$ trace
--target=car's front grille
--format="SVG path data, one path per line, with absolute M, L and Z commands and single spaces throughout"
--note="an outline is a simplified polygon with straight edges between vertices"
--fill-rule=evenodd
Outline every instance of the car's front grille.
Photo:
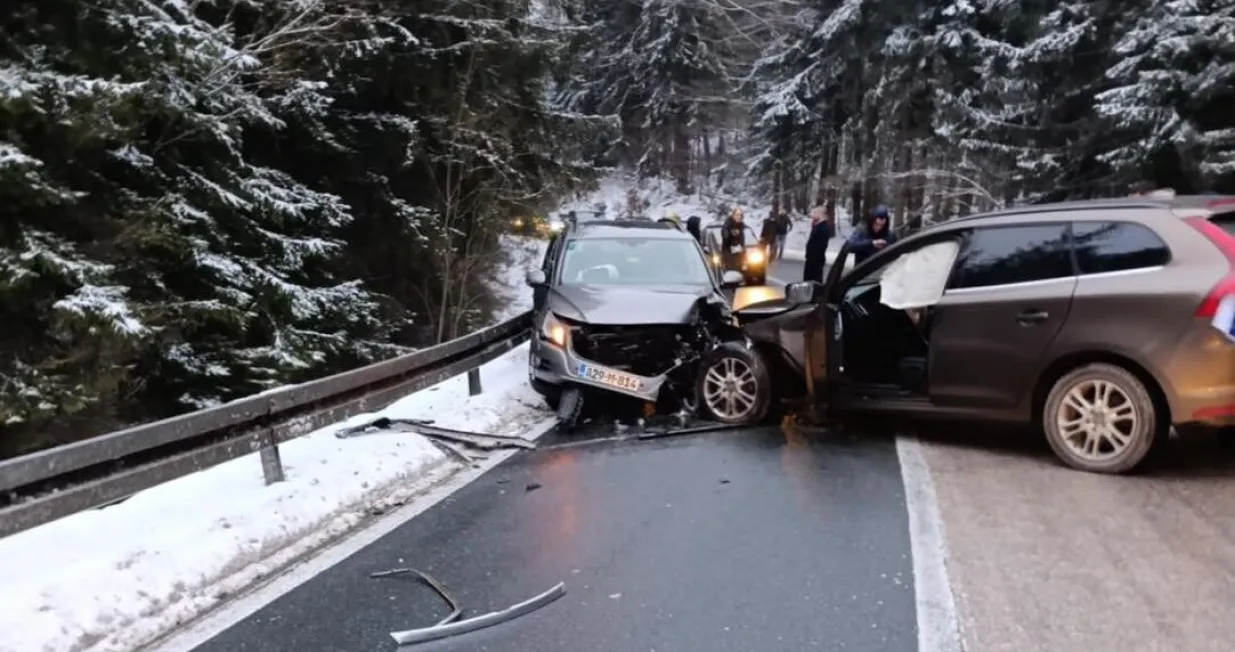
M 571 345 L 576 355 L 602 365 L 644 376 L 656 376 L 673 367 L 681 336 L 686 328 L 681 326 L 605 326 L 582 325 L 572 328 Z

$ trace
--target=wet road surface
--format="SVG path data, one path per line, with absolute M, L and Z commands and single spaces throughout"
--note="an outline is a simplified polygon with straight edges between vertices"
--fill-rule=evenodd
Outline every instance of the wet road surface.
M 822 650 L 909 652 L 917 648 L 911 559 L 903 490 L 894 444 L 890 440 L 821 435 L 804 436 L 774 428 L 725 431 L 647 441 L 606 441 L 574 446 L 587 435 L 545 435 L 538 450 L 516 455 L 449 498 L 198 647 L 198 652 L 373 652 L 397 649 L 388 632 L 426 626 L 445 616 L 446 608 L 431 590 L 409 579 L 369 579 L 370 572 L 410 566 L 434 575 L 459 600 L 469 616 L 506 608 L 565 581 L 568 594 L 540 611 L 487 630 L 417 646 L 420 650 L 489 650 L 505 652 L 650 652 L 796 652 Z
M 564 580 L 568 595 L 537 613 L 476 633 L 417 647 L 426 650 L 558 651 L 916 650 L 915 609 L 904 494 L 893 441 L 885 437 L 802 436 L 769 428 L 657 440 L 569 445 L 587 437 L 547 436 L 541 450 L 518 455 L 430 510 L 199 647 L 198 652 L 376 652 L 396 649 L 387 632 L 429 625 L 446 613 L 433 592 L 407 579 L 368 580 L 369 573 L 407 565 L 432 573 L 456 594 L 470 616 L 511 606 Z M 1163 464 L 1144 476 L 1105 478 L 1059 467 L 1040 438 L 999 428 L 973 426 L 922 433 L 922 447 L 947 548 L 947 570 L 968 651 L 1084 650 L 1088 652 L 1227 652 L 1235 635 L 1229 606 L 1235 604 L 1235 443 L 1220 437 L 1176 441 Z M 801 261 L 774 262 L 769 283 L 801 279 Z
M 1032 436 L 978 429 L 931 434 L 923 454 L 930 467 L 950 555 L 948 567 L 968 650 L 1019 652 L 1026 650 L 1084 650 L 1088 652 L 1229 652 L 1235 639 L 1235 619 L 1230 618 L 1235 600 L 1235 445 L 1219 436 L 1177 440 L 1159 465 L 1140 476 L 1112 477 L 1074 472 L 1057 465 L 1044 442 Z
M 1078 473 L 1058 465 L 1040 436 L 996 426 L 938 428 L 922 434 L 922 451 L 929 470 L 948 551 L 947 567 L 967 650 L 986 652 L 1023 652 L 1027 650 L 1084 650 L 1088 652 L 1227 652 L 1235 639 L 1235 620 L 1230 617 L 1235 600 L 1235 432 L 1173 441 L 1163 460 L 1144 474 L 1125 478 Z M 801 279 L 801 262 L 779 260 L 769 276 L 785 281 Z

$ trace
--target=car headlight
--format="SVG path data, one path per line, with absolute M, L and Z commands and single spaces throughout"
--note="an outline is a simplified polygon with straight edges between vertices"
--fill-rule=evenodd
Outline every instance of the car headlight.
M 561 220 L 551 220 L 548 225 L 550 232 L 558 232 L 563 228 L 564 224 Z
M 541 334 L 544 338 L 560 347 L 565 347 L 567 335 L 567 327 L 554 315 L 549 313 L 541 327 Z
M 721 260 L 719 254 L 712 254 L 711 258 L 713 265 L 719 266 L 721 264 Z
M 747 262 L 756 264 L 764 262 L 765 257 L 763 252 L 758 249 L 751 249 L 746 252 Z

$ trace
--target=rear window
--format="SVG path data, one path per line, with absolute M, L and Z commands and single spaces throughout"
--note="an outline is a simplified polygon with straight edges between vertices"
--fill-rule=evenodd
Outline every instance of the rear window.
M 1072 237 L 1080 274 L 1092 274 L 1159 267 L 1169 262 L 1171 256 L 1169 248 L 1159 236 L 1146 226 L 1130 222 L 1105 221 L 1101 222 L 1077 222 L 1072 224 Z

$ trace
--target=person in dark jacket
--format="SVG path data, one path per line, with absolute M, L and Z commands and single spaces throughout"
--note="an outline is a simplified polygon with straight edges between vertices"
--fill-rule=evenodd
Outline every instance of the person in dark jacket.
M 728 219 L 722 224 L 722 255 L 726 261 L 725 269 L 740 269 L 740 262 L 745 253 L 745 238 L 744 215 L 741 208 L 735 208 Z
M 698 242 L 702 243 L 701 222 L 701 218 L 698 216 L 690 216 L 687 220 L 686 225 L 686 229 Z
M 760 241 L 761 245 L 768 253 L 768 261 L 773 262 L 774 258 L 775 247 L 779 233 L 779 226 L 776 217 L 773 213 L 763 221 L 760 233 Z
M 880 204 L 873 209 L 864 222 L 850 237 L 848 241 L 850 249 L 854 256 L 854 266 L 858 265 L 879 251 L 895 242 L 896 238 L 890 227 L 890 214 L 887 206 Z
M 803 266 L 803 280 L 823 283 L 827 263 L 826 256 L 829 243 L 833 236 L 831 222 L 820 218 L 811 228 L 805 248 L 805 258 Z
M 793 221 L 788 212 L 782 208 L 775 218 L 775 222 L 777 226 L 777 234 L 775 240 L 772 245 L 774 251 L 773 255 L 775 259 L 779 259 L 783 258 L 788 234 L 793 230 Z

